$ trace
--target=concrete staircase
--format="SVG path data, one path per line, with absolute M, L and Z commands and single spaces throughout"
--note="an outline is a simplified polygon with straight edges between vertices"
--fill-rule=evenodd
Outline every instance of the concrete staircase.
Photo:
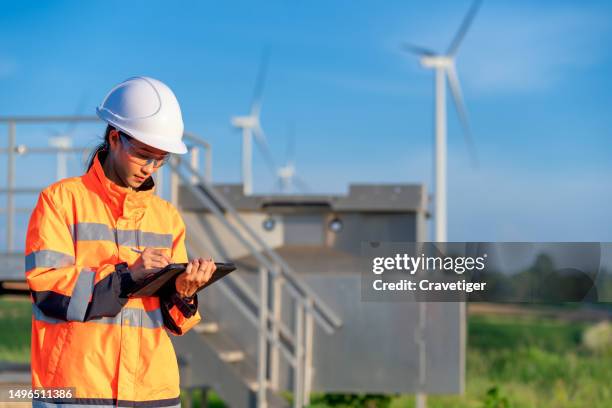
M 219 260 L 233 260 L 249 253 L 256 261 L 257 267 L 254 274 L 242 277 L 239 270 L 202 292 L 202 297 L 209 301 L 208 307 L 201 308 L 202 323 L 186 334 L 173 339 L 177 352 L 188 362 L 198 386 L 210 386 L 231 406 L 237 408 L 289 406 L 280 393 L 285 390 L 293 392 L 293 407 L 303 407 L 308 401 L 312 376 L 312 337 L 315 324 L 331 335 L 341 324 L 341 320 L 302 280 L 253 228 L 253 224 L 260 221 L 247 219 L 237 212 L 225 197 L 188 165 L 178 163 L 171 164 L 175 186 L 181 180 L 181 191 L 177 196 L 177 203 L 187 226 L 187 248 L 189 255 L 210 255 Z M 205 219 L 202 215 L 181 209 L 182 197 L 189 197 L 207 208 L 210 216 Z M 292 328 L 283 320 L 281 308 L 289 300 L 293 307 Z M 220 322 L 214 318 L 215 308 L 225 317 Z M 210 296 L 217 296 L 213 304 Z
M 207 242 L 200 242 L 195 234 L 190 233 L 188 214 L 184 214 L 188 228 L 188 247 L 199 249 L 190 253 L 202 253 L 202 247 L 218 259 L 233 259 L 241 255 L 253 255 L 259 266 L 258 278 L 247 283 L 239 278 L 230 278 L 231 285 L 219 282 L 214 285 L 222 289 L 227 302 L 234 302 L 243 326 L 250 334 L 245 338 L 235 330 L 227 331 L 221 322 L 215 320 L 208 308 L 202 308 L 203 322 L 186 334 L 173 338 L 178 358 L 184 362 L 182 384 L 187 387 L 212 388 L 233 408 L 270 407 L 287 407 L 290 403 L 280 395 L 285 390 L 293 391 L 293 407 L 302 407 L 307 401 L 309 390 L 309 371 L 312 352 L 312 327 L 316 324 L 329 334 L 341 326 L 341 321 L 295 273 L 287 263 L 254 231 L 250 222 L 260 223 L 258 219 L 246 221 L 211 185 L 188 165 L 179 162 L 171 164 L 171 191 L 178 187 L 179 183 L 214 214 L 216 224 L 208 232 L 225 230 L 226 236 L 219 242 L 232 242 L 232 248 L 243 248 L 241 254 L 211 250 Z M 0 294 L 15 293 L 25 294 L 29 292 L 24 280 L 24 253 L 14 252 L 1 254 L 0 275 L 1 279 Z M 280 316 L 281 305 L 288 298 L 293 302 L 295 324 L 290 331 Z M 268 292 L 268 287 L 278 287 L 283 290 Z M 279 372 L 292 374 L 279 379 Z M 286 361 L 280 363 L 281 351 Z M 283 301 L 282 292 L 288 293 Z
M 256 407 L 259 384 L 257 378 L 257 363 L 254 358 L 248 356 L 231 337 L 222 331 L 217 323 L 211 320 L 210 313 L 204 312 L 206 316 L 205 320 L 184 335 L 172 338 L 176 350 L 187 363 L 189 371 L 183 380 L 185 383 L 193 378 L 192 384 L 184 384 L 188 387 L 204 384 L 213 389 L 230 407 Z M 266 396 L 268 407 L 289 407 L 289 402 L 266 386 Z

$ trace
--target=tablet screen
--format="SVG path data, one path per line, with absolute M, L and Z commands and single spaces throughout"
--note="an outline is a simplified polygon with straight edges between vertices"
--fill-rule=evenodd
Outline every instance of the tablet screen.
M 175 264 L 170 264 L 158 272 L 149 276 L 137 285 L 135 289 L 130 295 L 130 297 L 136 297 L 157 296 L 157 292 L 161 290 L 165 285 L 173 283 L 176 276 L 185 271 L 187 263 L 177 263 Z M 208 282 L 198 289 L 199 291 L 225 276 L 236 269 L 235 265 L 232 263 L 215 263 L 216 267 L 217 267 L 214 274 Z

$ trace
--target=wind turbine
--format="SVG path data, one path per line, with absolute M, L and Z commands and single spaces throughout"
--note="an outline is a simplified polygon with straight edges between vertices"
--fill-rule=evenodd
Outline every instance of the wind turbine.
M 289 131 L 285 164 L 277 169 L 277 186 L 282 193 L 289 193 L 295 187 L 303 192 L 311 190 L 302 178 L 297 175 L 295 164 L 295 129 L 292 124 Z
M 473 163 L 477 166 L 477 156 L 472 140 L 470 128 L 455 65 L 455 59 L 459 48 L 481 4 L 481 0 L 475 0 L 463 20 L 446 53 L 440 54 L 427 48 L 408 43 L 403 44 L 404 50 L 419 56 L 421 65 L 426 68 L 435 70 L 435 193 L 434 201 L 435 205 L 434 213 L 435 229 L 435 241 L 440 242 L 447 242 L 447 224 L 446 175 L 447 153 L 446 138 L 447 134 L 446 111 L 446 77 L 448 79 L 452 95 L 463 129 L 465 140 L 471 152 Z
M 69 122 L 65 130 L 61 132 L 50 130 L 48 132 L 54 135 L 48 139 L 49 145 L 59 149 L 56 158 L 56 180 L 60 180 L 68 177 L 68 160 L 72 160 L 74 159 L 69 152 L 60 149 L 70 149 L 72 146 L 73 135 L 77 127 L 77 122 Z M 84 93 L 81 97 L 74 115 L 76 117 L 81 116 L 86 104 L 87 97 Z
M 56 180 L 60 180 L 68 177 L 67 165 L 67 161 L 70 157 L 67 152 L 62 150 L 58 150 L 57 156 Z M 49 138 L 49 145 L 56 148 L 63 149 L 68 149 L 72 147 L 72 136 L 67 134 L 63 134 L 58 136 Z
M 266 76 L 269 57 L 268 49 L 264 49 L 256 82 L 250 112 L 247 116 L 235 116 L 230 119 L 233 126 L 242 130 L 242 171 L 243 191 L 246 196 L 252 194 L 252 139 L 254 138 L 268 166 L 273 173 L 276 173 L 276 166 L 267 146 L 266 138 L 261 126 L 260 119 L 260 115 L 262 100 L 262 95 Z

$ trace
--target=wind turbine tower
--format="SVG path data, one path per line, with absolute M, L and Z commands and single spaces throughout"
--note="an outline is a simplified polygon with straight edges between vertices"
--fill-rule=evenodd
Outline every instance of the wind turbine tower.
M 66 151 L 60 150 L 57 154 L 56 180 L 60 180 L 68 177 L 68 173 L 67 164 L 68 156 Z M 72 147 L 72 138 L 69 136 L 57 136 L 49 139 L 49 144 L 54 147 L 61 149 L 68 149 Z
M 245 195 L 249 195 L 253 193 L 252 166 L 252 141 L 254 136 L 256 142 L 272 172 L 275 172 L 276 166 L 267 145 L 266 138 L 260 123 L 260 115 L 263 89 L 266 75 L 269 56 L 268 50 L 264 50 L 256 83 L 250 111 L 249 115 L 243 116 L 235 116 L 231 118 L 231 123 L 234 127 L 242 130 L 242 173 L 243 191 Z
M 447 241 L 447 154 L 446 78 L 448 80 L 452 95 L 463 129 L 465 140 L 471 152 L 473 162 L 477 166 L 477 158 L 471 135 L 467 114 L 455 65 L 455 61 L 458 50 L 481 4 L 481 0 L 475 0 L 468 11 L 446 53 L 441 54 L 426 48 L 407 43 L 402 45 L 405 50 L 419 56 L 421 65 L 424 67 L 435 71 L 434 83 L 435 89 L 435 183 L 434 210 L 435 240 L 442 243 Z

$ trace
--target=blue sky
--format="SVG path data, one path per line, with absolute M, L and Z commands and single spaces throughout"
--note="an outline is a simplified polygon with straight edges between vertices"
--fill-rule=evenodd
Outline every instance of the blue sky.
M 344 193 L 351 182 L 423 183 L 432 188 L 433 110 L 432 73 L 421 68 L 416 58 L 399 50 L 401 41 L 410 41 L 442 51 L 448 47 L 470 1 L 413 1 L 364 1 L 170 2 L 153 1 L 29 2 L 0 2 L 0 115 L 72 114 L 83 99 L 89 115 L 113 85 L 133 75 L 151 75 L 171 85 L 181 103 L 186 128 L 202 135 L 214 145 L 213 176 L 216 182 L 239 182 L 240 135 L 229 125 L 230 116 L 248 111 L 262 48 L 270 46 L 271 58 L 261 120 L 277 162 L 285 159 L 288 127 L 294 124 L 296 131 L 296 167 L 314 192 Z M 459 52 L 457 66 L 480 159 L 480 168 L 472 168 L 453 106 L 448 103 L 449 180 L 449 241 L 612 241 L 612 188 L 609 176 L 612 170 L 612 104 L 610 66 L 612 58 L 612 4 L 604 1 L 485 1 Z M 260 155 L 255 156 L 255 192 L 272 191 L 273 183 Z M 49 128 L 19 128 L 20 140 L 46 145 Z M 49 184 L 47 169 L 55 163 L 39 159 L 27 166 L 40 174 L 32 185 Z M 93 145 L 103 126 L 83 127 L 75 133 L 81 137 L 75 144 Z M 0 185 L 5 185 L 6 166 L 0 166 Z M 74 165 L 74 175 L 82 171 Z

